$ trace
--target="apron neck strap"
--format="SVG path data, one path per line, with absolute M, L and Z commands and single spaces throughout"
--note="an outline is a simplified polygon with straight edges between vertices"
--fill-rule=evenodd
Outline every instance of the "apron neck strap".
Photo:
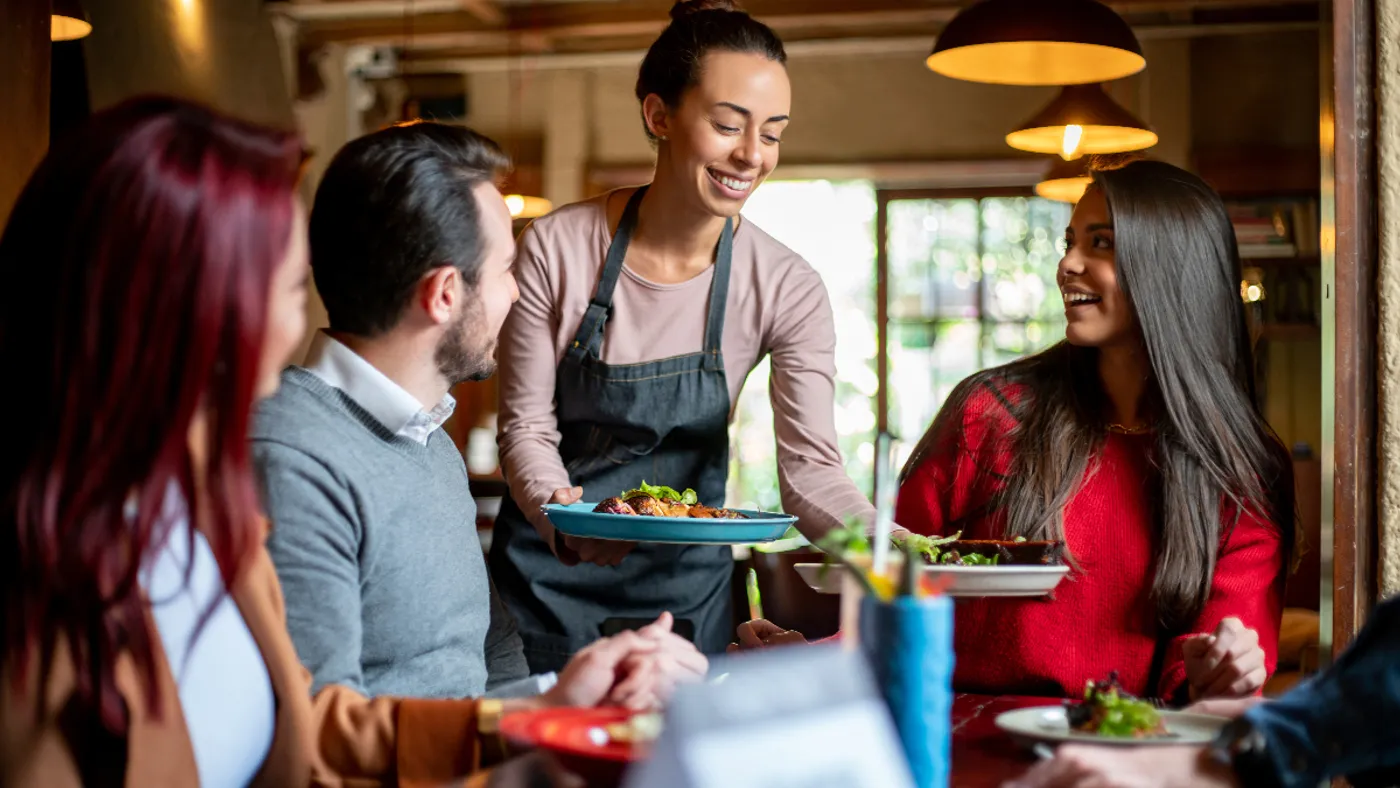
M 723 364 L 721 352 L 732 257 L 734 224 L 733 218 L 727 218 L 717 247 L 703 349 L 706 356 L 705 363 L 707 367 L 722 369 Z
M 640 205 L 649 186 L 641 186 L 630 196 L 609 246 L 606 259 L 597 288 L 568 352 L 582 354 L 595 349 L 595 343 L 600 346 L 602 331 L 611 310 L 613 296 L 637 222 Z M 733 247 L 734 219 L 727 218 L 717 247 L 705 333 L 703 351 L 706 355 L 705 366 L 711 369 L 723 369 L 721 351 Z
M 612 298 L 622 268 L 643 197 L 648 187 L 642 185 L 630 197 L 608 248 L 606 259 L 598 285 L 568 351 L 569 353 L 582 355 L 593 348 L 595 338 L 600 339 L 603 327 L 611 310 Z

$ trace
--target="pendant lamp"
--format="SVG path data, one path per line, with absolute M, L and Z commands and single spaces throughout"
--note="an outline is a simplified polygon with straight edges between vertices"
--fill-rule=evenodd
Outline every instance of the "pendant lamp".
M 1065 86 L 1052 102 L 1006 137 L 1007 144 L 1015 149 L 1038 153 L 1058 154 L 1067 161 L 1086 154 L 1116 153 L 1140 150 L 1156 145 L 1159 137 L 1147 125 L 1110 98 L 1099 84 Z
M 51 41 L 66 41 L 80 39 L 87 36 L 92 31 L 92 25 L 78 0 L 54 0 L 51 15 Z
M 1097 0 L 982 0 L 958 13 L 943 29 L 925 63 L 931 70 L 949 77 L 966 81 L 1013 85 L 1064 85 L 1104 82 L 1128 76 L 1142 70 L 1146 65 L 1141 46 L 1128 24 L 1110 8 Z
M 1054 158 L 1044 177 L 1034 188 L 1036 194 L 1043 198 L 1073 204 L 1077 203 L 1093 180 L 1088 173 L 1091 157 L 1080 157 L 1069 161 Z

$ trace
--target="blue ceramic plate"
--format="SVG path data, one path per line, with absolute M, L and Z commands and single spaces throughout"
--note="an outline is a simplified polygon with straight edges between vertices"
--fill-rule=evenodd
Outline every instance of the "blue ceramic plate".
M 779 539 L 796 520 L 794 515 L 735 509 L 750 519 L 731 520 L 624 515 L 594 512 L 597 503 L 578 503 L 568 505 L 546 504 L 541 508 L 556 529 L 567 535 L 602 539 L 662 543 L 691 544 L 744 544 L 768 542 Z

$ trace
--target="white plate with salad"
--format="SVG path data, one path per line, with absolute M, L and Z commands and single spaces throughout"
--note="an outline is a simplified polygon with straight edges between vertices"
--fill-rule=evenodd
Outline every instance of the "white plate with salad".
M 955 597 L 1039 597 L 1050 593 L 1068 572 L 1068 566 L 945 566 L 931 565 L 924 568 L 925 575 L 943 584 L 942 593 Z M 795 564 L 796 570 L 811 589 L 824 594 L 840 594 L 845 566 L 814 563 Z
M 1061 542 L 1017 540 L 1006 541 L 963 540 L 959 533 L 946 537 L 929 537 L 911 534 L 901 537 L 925 563 L 924 572 L 927 578 L 942 588 L 942 593 L 955 597 L 1041 597 L 1051 592 L 1070 570 L 1063 562 L 1064 548 Z M 848 569 L 840 564 L 803 563 L 795 565 L 796 571 L 813 590 L 826 594 L 840 594 L 843 573 Z M 846 561 L 864 567 L 871 561 L 869 547 L 862 536 L 847 533 L 838 537 L 839 547 L 828 541 L 823 543 L 823 549 L 838 552 Z M 903 559 L 902 550 L 891 550 L 889 556 L 892 569 L 897 569 Z
M 1152 745 L 1175 744 L 1199 745 L 1212 743 L 1228 720 L 1214 715 L 1157 709 L 1151 702 L 1124 693 L 1114 673 L 1104 682 L 1088 681 L 1082 701 L 1066 701 L 1060 705 L 1024 708 L 1002 713 L 994 720 L 997 726 L 1015 738 L 1028 742 L 1054 743 L 1087 742 L 1103 745 Z

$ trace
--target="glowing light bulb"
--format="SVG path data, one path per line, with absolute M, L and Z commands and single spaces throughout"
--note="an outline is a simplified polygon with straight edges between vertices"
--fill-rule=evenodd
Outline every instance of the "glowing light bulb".
M 1064 130 L 1061 151 L 1062 158 L 1068 161 L 1077 158 L 1079 154 L 1079 149 L 1083 134 L 1083 127 L 1079 125 L 1071 124 L 1066 126 Z
M 523 211 L 525 206 L 525 201 L 523 196 L 515 194 L 506 195 L 504 199 L 512 217 L 517 219 Z

